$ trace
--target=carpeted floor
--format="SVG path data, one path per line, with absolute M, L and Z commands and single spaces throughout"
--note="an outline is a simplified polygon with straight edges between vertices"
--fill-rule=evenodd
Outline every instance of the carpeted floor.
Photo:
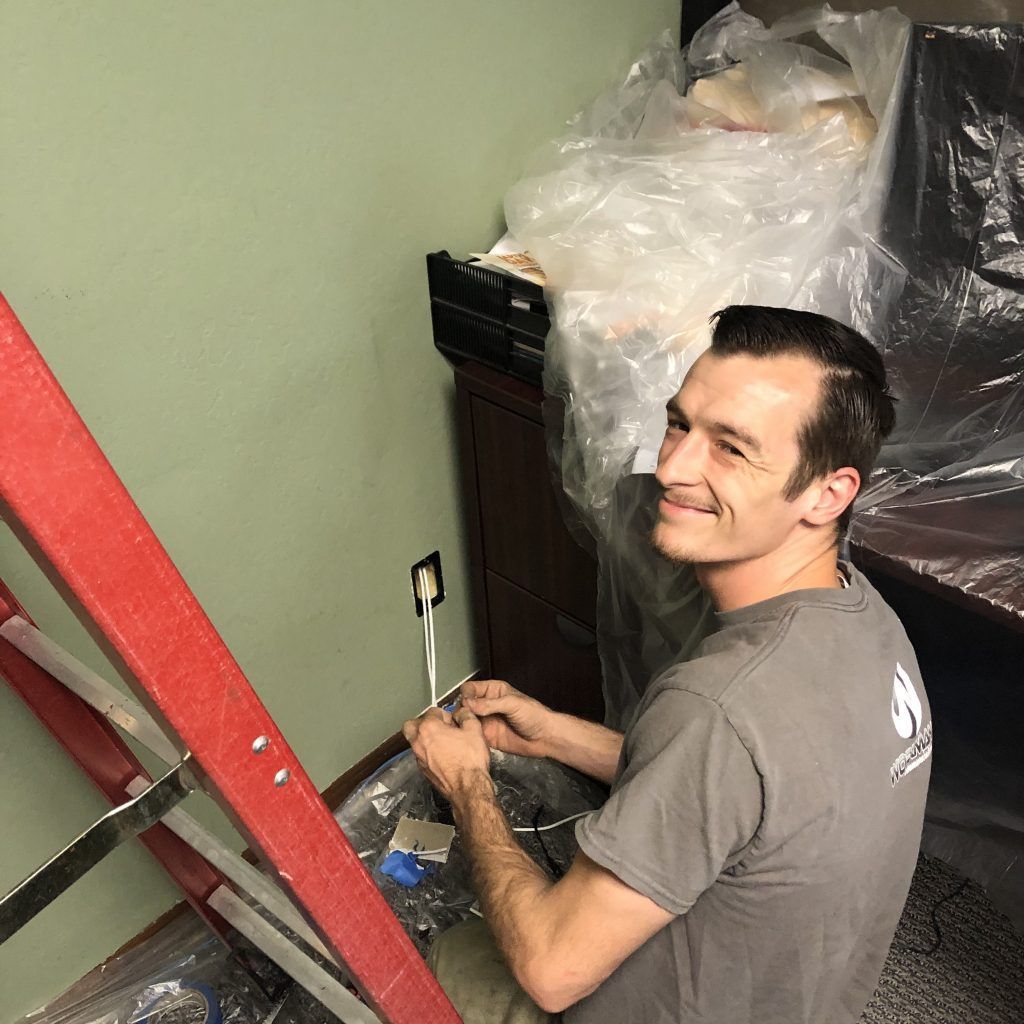
M 973 883 L 938 909 L 937 914 L 942 939 L 940 947 L 930 955 L 918 951 L 930 949 L 936 938 L 931 908 L 964 885 L 965 879 L 942 861 L 921 856 L 896 937 L 876 993 L 863 1015 L 861 1024 L 1024 1024 L 1024 938 L 994 909 L 981 888 Z

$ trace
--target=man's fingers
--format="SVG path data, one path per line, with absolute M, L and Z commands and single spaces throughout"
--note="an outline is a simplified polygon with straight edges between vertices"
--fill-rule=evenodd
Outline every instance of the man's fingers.
M 430 708 L 422 714 L 418 720 L 424 726 L 432 726 L 436 724 L 452 724 L 452 718 L 451 713 L 440 708 Z
M 403 737 L 412 745 L 419 737 L 424 730 L 430 731 L 440 725 L 453 725 L 452 714 L 439 708 L 432 708 L 423 713 L 419 718 L 408 720 L 402 728 Z
M 463 727 L 475 725 L 480 728 L 479 718 L 468 708 L 462 707 L 455 712 L 453 716 L 454 721 L 458 726 Z
M 463 699 L 473 698 L 494 697 L 502 696 L 513 691 L 507 682 L 500 680 L 477 680 L 465 682 L 459 691 Z
M 479 716 L 508 713 L 514 712 L 521 701 L 520 695 L 510 695 L 471 698 L 464 701 L 464 706 Z

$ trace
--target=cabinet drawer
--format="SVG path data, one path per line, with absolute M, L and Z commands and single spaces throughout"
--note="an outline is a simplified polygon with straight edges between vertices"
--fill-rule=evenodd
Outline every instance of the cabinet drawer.
M 521 690 L 555 709 L 602 722 L 604 711 L 601 682 L 601 671 L 595 633 L 557 609 L 491 572 L 486 572 L 486 583 L 488 603 L 492 676 L 508 681 Z
M 557 502 L 549 470 L 543 426 L 476 396 L 471 400 L 484 566 L 556 606 L 580 621 L 593 626 L 596 620 L 596 562 L 570 537 Z

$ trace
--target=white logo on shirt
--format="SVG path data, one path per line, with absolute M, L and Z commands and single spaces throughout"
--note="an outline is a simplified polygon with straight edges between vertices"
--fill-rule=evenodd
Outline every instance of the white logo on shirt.
M 908 675 L 901 665 L 897 662 L 893 686 L 893 691 L 891 711 L 893 723 L 899 736 L 905 740 L 917 735 L 922 723 L 922 704 Z

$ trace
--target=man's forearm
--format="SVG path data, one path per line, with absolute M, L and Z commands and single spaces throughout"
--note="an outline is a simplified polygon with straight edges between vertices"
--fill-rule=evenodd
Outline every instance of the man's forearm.
M 499 947 L 519 980 L 528 990 L 531 967 L 546 955 L 546 927 L 540 905 L 553 883 L 519 846 L 496 799 L 490 777 L 481 772 L 452 795 L 452 804 L 458 829 L 470 863 L 476 892 L 484 915 Z
M 553 713 L 550 735 L 546 743 L 546 755 L 607 784 L 612 782 L 617 769 L 624 735 L 601 725 L 565 714 Z

